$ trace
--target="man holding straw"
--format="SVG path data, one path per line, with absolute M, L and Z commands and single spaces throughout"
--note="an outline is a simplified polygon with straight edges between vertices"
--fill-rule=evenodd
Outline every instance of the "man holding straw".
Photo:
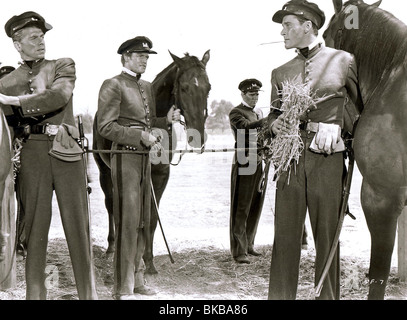
M 354 58 L 350 53 L 326 47 L 317 41 L 318 31 L 325 23 L 325 13 L 315 4 L 304 0 L 294 0 L 286 3 L 283 8 L 274 14 L 273 21 L 281 24 L 286 49 L 296 48 L 298 54 L 294 59 L 272 71 L 271 111 L 268 117 L 271 134 L 275 140 L 281 139 L 282 144 L 289 139 L 298 139 L 295 148 L 297 155 L 290 153 L 291 166 L 289 170 L 285 169 L 278 174 L 275 208 L 275 233 L 270 272 L 269 299 L 278 300 L 295 299 L 297 291 L 302 237 L 307 209 L 308 210 L 316 249 L 315 274 L 315 283 L 319 282 L 333 240 L 338 222 L 343 188 L 343 178 L 346 171 L 344 156 L 345 149 L 341 136 L 344 126 L 344 112 L 348 95 L 355 103 L 358 98 L 357 70 Z M 339 246 L 324 283 L 323 289 L 318 299 L 339 299 Z

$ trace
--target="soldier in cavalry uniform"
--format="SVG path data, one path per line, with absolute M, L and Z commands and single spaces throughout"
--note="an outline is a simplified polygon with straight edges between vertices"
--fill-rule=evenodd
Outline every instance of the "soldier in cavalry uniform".
M 138 36 L 123 43 L 117 51 L 121 56 L 123 66 L 122 73 L 110 79 L 104 81 L 100 89 L 97 114 L 98 120 L 97 129 L 102 137 L 112 141 L 112 150 L 142 151 L 139 153 L 112 154 L 110 160 L 114 190 L 114 218 L 116 231 L 114 265 L 114 298 L 122 300 L 133 300 L 138 299 L 137 294 L 151 295 L 155 293 L 153 289 L 144 285 L 144 263 L 142 259 L 150 219 L 151 201 L 151 165 L 148 152 L 157 142 L 160 138 L 160 133 L 156 128 L 166 129 L 172 122 L 180 119 L 180 111 L 171 108 L 166 117 L 157 118 L 155 114 L 155 103 L 151 83 L 141 79 L 141 75 L 145 72 L 150 54 L 157 54 L 152 49 L 152 42 L 148 37 Z
M 258 186 L 263 172 L 262 161 L 258 159 L 256 151 L 248 152 L 240 151 L 236 151 L 232 167 L 231 178 L 231 198 L 230 221 L 230 235 L 231 253 L 236 262 L 241 263 L 249 263 L 248 254 L 257 256 L 262 255 L 254 250 L 254 241 L 263 205 L 265 192 L 258 192 Z M 230 123 L 235 139 L 235 148 L 239 148 L 239 140 L 241 143 L 240 148 L 250 148 L 255 150 L 257 146 L 257 129 L 262 127 L 265 120 L 260 109 L 255 109 L 262 84 L 258 79 L 246 79 L 239 84 L 238 88 L 241 92 L 242 99 L 242 103 L 230 111 L 229 115 Z M 254 165 L 254 172 L 250 172 L 249 165 Z M 241 163 L 243 159 L 251 159 L 246 163 Z M 238 158 L 238 152 L 245 155 Z
M 28 11 L 9 19 L 5 26 L 6 33 L 12 40 L 22 59 L 18 68 L 0 80 L 0 103 L 14 132 L 23 138 L 23 146 L 20 157 L 21 165 L 18 176 L 18 186 L 25 217 L 25 233 L 27 249 L 26 270 L 26 299 L 46 299 L 47 289 L 47 275 L 45 271 L 48 236 L 52 213 L 52 197 L 55 190 L 72 263 L 79 299 L 97 299 L 92 254 L 85 168 L 77 141 L 79 134 L 74 122 L 72 98 L 76 78 L 74 61 L 69 58 L 50 60 L 45 59 L 45 45 L 44 34 L 53 28 L 36 12 Z M 55 150 L 61 151 L 56 155 Z
M 272 87 L 271 102 L 273 107 L 269 115 L 270 131 L 275 135 L 288 130 L 292 125 L 283 121 L 281 113 L 278 109 L 281 105 L 281 91 L 285 81 L 296 81 L 300 84 L 307 84 L 318 99 L 315 107 L 310 107 L 302 118 L 300 132 L 305 148 L 288 182 L 288 173 L 282 175 L 277 183 L 275 210 L 275 233 L 270 270 L 269 299 L 295 299 L 297 291 L 302 234 L 307 210 L 308 210 L 316 249 L 315 274 L 315 283 L 319 281 L 333 241 L 338 221 L 343 188 L 343 178 L 346 169 L 344 159 L 344 148 L 341 132 L 344 127 L 344 109 L 348 95 L 355 104 L 359 100 L 357 70 L 354 57 L 346 52 L 326 47 L 317 41 L 318 30 L 324 25 L 325 15 L 316 4 L 303 0 L 294 0 L 286 3 L 283 8 L 274 14 L 273 21 L 282 24 L 281 34 L 284 38 L 286 49 L 297 48 L 297 56 L 272 72 Z M 318 299 L 339 299 L 339 246 Z

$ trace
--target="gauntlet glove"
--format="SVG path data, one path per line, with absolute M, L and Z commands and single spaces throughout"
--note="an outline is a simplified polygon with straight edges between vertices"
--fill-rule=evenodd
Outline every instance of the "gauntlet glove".
M 141 134 L 141 142 L 147 147 L 149 147 L 153 145 L 157 140 L 157 138 L 153 135 L 145 131 L 142 131 Z
M 52 148 L 49 152 L 50 155 L 60 160 L 69 162 L 73 162 L 81 160 L 82 158 L 83 151 L 79 145 L 76 140 L 79 139 L 79 130 L 74 126 L 69 125 L 65 124 L 61 124 L 54 140 Z
M 76 143 L 77 143 L 75 140 L 79 139 L 79 130 L 74 126 L 69 125 L 65 124 L 61 124 L 59 128 L 55 138 L 57 142 L 59 142 L 63 147 L 67 149 L 69 148 L 73 148 Z
M 341 137 L 341 129 L 339 125 L 333 124 L 319 123 L 318 131 L 315 136 L 310 146 L 310 149 L 315 152 L 320 153 L 330 154 L 338 152 L 342 152 L 346 150 L 345 149 L 344 143 Z

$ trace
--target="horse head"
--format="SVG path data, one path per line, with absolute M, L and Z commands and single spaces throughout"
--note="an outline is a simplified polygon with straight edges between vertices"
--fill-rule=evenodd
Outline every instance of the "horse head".
M 350 45 L 350 41 L 345 41 L 348 32 L 358 32 L 359 28 L 360 18 L 358 7 L 361 5 L 369 6 L 362 0 L 351 0 L 343 4 L 343 0 L 333 0 L 333 2 L 335 13 L 331 19 L 328 26 L 323 35 L 324 41 L 325 39 L 326 46 L 338 49 L 342 49 L 348 51 L 350 51 L 343 47 L 346 45 Z M 373 7 L 377 7 L 381 4 L 381 0 L 371 5 Z
M 176 107 L 180 109 L 184 117 L 187 131 L 188 142 L 191 147 L 198 148 L 202 148 L 206 142 L 205 123 L 207 116 L 207 100 L 211 86 L 206 71 L 206 65 L 210 58 L 209 50 L 207 50 L 201 60 L 186 53 L 184 58 L 180 58 L 170 52 L 170 54 L 177 68 L 176 78 L 174 83 L 173 92 Z

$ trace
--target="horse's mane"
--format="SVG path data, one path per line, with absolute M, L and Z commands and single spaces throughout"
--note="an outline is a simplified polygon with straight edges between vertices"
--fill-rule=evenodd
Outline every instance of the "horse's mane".
M 370 76 L 374 79 L 380 79 L 385 71 L 391 70 L 395 67 L 405 63 L 407 48 L 407 26 L 392 14 L 386 11 L 364 3 L 360 1 L 351 0 L 344 4 L 344 6 L 349 4 L 358 5 L 360 21 L 358 36 L 351 39 L 346 39 L 344 34 L 344 41 L 354 54 L 359 58 L 358 65 L 363 65 L 368 66 Z
M 154 83 L 158 86 L 159 86 L 173 71 L 175 76 L 176 67 L 175 62 L 173 62 L 169 65 L 158 74 L 155 78 L 153 82 Z M 202 68 L 203 69 L 205 69 L 205 67 L 202 63 L 198 58 L 194 56 L 190 56 L 189 53 L 185 53 L 183 58 L 182 59 L 185 63 L 185 64 L 184 68 L 187 69 L 191 67 L 198 66 Z

